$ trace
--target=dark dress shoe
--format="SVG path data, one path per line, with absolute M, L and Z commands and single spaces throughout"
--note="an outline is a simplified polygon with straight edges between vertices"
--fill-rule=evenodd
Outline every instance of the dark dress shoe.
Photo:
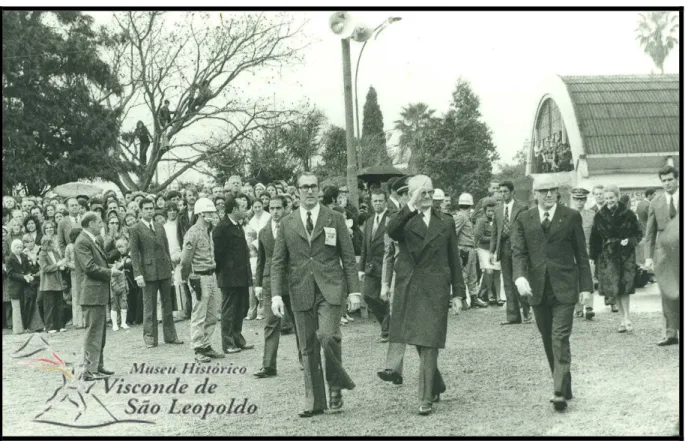
M 209 357 L 215 359 L 221 359 L 225 358 L 225 355 L 217 352 L 210 346 L 210 347 L 204 349 L 203 353 Z
M 564 411 L 567 407 L 567 402 L 565 398 L 561 396 L 555 396 L 552 401 L 553 406 L 555 410 L 556 411 L 561 412 L 559 411 Z
M 432 402 L 435 403 L 440 402 L 440 394 L 435 394 L 432 398 Z
M 611 310 L 614 314 L 615 313 L 619 312 L 619 310 L 617 306 L 615 305 L 611 305 Z
M 306 418 L 308 418 L 316 415 L 320 415 L 324 413 L 325 412 L 321 409 L 318 409 L 314 410 L 304 410 L 298 413 L 299 417 Z
M 581 311 L 575 311 L 574 314 L 575 317 L 579 318 L 583 317 L 583 312 Z
M 253 349 L 254 347 L 254 345 L 252 344 L 247 344 L 243 346 L 239 349 L 246 350 Z
M 387 343 L 388 341 L 388 337 L 379 337 L 376 341 L 376 342 L 381 343 Z
M 343 404 L 342 394 L 341 390 L 330 390 L 329 395 L 330 395 L 329 406 L 330 410 L 338 410 L 342 408 Z
M 384 381 L 392 382 L 394 384 L 399 385 L 403 383 L 403 379 L 401 375 L 395 371 L 391 369 L 386 369 L 378 372 L 377 371 L 377 375 Z
M 473 307 L 484 308 L 488 307 L 488 304 L 480 299 L 474 296 L 475 297 L 471 297 L 471 304 Z
M 253 374 L 254 376 L 258 378 L 262 378 L 273 377 L 277 375 L 277 370 L 272 368 L 265 368 L 263 367 L 257 372 Z
M 211 359 L 208 355 L 203 352 L 204 351 L 199 351 L 199 350 L 195 352 L 195 360 L 200 363 L 208 363 L 212 360 Z
M 430 404 L 421 404 L 418 411 L 419 415 L 425 416 L 430 415 L 433 411 L 433 409 L 432 404 L 428 403 Z
M 176 340 L 171 342 L 166 342 L 164 343 L 169 344 L 180 345 L 185 343 L 181 340 L 177 340 L 179 339 Z
M 84 372 L 81 378 L 85 381 L 92 381 L 103 380 L 106 376 L 99 373 Z
M 521 322 L 517 321 L 504 321 L 499 324 L 501 325 L 506 325 L 521 324 Z
M 665 346 L 678 344 L 678 338 L 676 337 L 669 337 L 662 340 L 657 343 L 658 346 Z
M 224 353 L 237 353 L 242 351 L 242 349 L 237 347 L 232 347 L 230 348 L 224 349 Z
M 595 312 L 590 308 L 588 308 L 585 313 L 585 319 L 587 320 L 591 320 L 594 318 L 595 314 Z
M 100 374 L 108 376 L 114 375 L 114 372 L 106 369 L 104 368 L 99 368 L 97 372 Z
M 497 302 L 498 307 L 499 306 L 503 306 L 505 303 L 505 301 L 499 300 Z
M 155 344 L 147 344 L 146 342 L 146 348 L 150 349 L 153 348 L 157 347 L 159 345 Z
M 293 329 L 291 328 L 287 329 L 281 329 L 281 335 L 288 335 L 293 333 Z

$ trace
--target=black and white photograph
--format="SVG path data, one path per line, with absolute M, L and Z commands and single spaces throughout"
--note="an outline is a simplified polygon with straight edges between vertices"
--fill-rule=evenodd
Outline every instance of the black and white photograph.
M 2 379 L 2 437 L 57 437 L 508 437 L 681 437 L 681 232 L 680 205 L 682 5 L 636 6 L 399 5 L 333 4 L 164 4 L 32 6 L 17 2 L 2 7 L 2 224 L 3 228 Z

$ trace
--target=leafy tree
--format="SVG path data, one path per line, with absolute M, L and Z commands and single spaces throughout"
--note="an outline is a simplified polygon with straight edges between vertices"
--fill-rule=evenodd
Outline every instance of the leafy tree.
M 496 176 L 500 181 L 505 180 L 514 180 L 519 179 L 525 176 L 526 157 L 527 153 L 527 147 L 523 146 L 517 153 L 514 158 L 515 162 L 514 164 L 500 164 L 500 172 Z
M 276 129 L 264 130 L 260 140 L 258 142 L 254 142 L 249 153 L 249 176 L 263 183 L 267 183 L 277 180 L 289 180 L 295 173 L 297 162 L 289 152 L 281 129 L 275 128 Z
M 419 171 L 432 177 L 436 185 L 450 193 L 470 192 L 476 200 L 487 194 L 487 187 L 492 175 L 492 163 L 499 158 L 492 140 L 490 128 L 481 119 L 479 99 L 466 80 L 459 79 L 452 97 L 450 108 L 443 118 L 431 121 L 426 127 L 427 137 L 425 145 L 425 154 L 418 158 L 417 167 Z
M 378 103 L 377 91 L 371 86 L 366 96 L 366 100 L 363 111 L 362 138 L 360 148 L 360 161 L 363 167 L 382 165 L 391 165 L 392 162 L 387 153 L 385 133 L 383 127 L 383 116 Z
M 111 179 L 116 176 L 118 163 L 110 154 L 118 129 L 118 115 L 94 99 L 90 88 L 96 87 L 114 96 L 121 91 L 120 85 L 107 64 L 100 59 L 98 53 L 101 41 L 92 28 L 93 18 L 75 11 L 3 11 L 3 186 L 8 193 L 11 188 L 21 187 L 30 194 L 43 194 L 52 186 L 82 179 L 104 178 Z
M 347 166 L 347 152 L 346 133 L 345 129 L 337 126 L 331 126 L 325 133 L 323 137 L 324 142 L 322 156 L 323 163 L 320 170 L 321 176 L 342 176 L 346 174 Z
M 258 13 L 238 12 L 221 15 L 209 12 L 184 12 L 177 21 L 179 14 L 159 11 L 128 11 L 114 14 L 115 24 L 107 30 L 109 63 L 120 76 L 120 81 L 124 86 L 124 93 L 117 100 L 105 91 L 99 95 L 113 109 L 118 109 L 123 130 L 114 146 L 116 157 L 128 166 L 132 173 L 120 173 L 115 182 L 123 189 L 149 189 L 159 164 L 172 163 L 175 171 L 158 185 L 163 189 L 188 170 L 216 161 L 222 153 L 250 140 L 261 127 L 271 125 L 289 111 L 279 111 L 260 99 L 250 100 L 242 90 L 251 87 L 250 77 L 268 78 L 279 66 L 299 60 L 300 50 L 306 45 L 300 42 L 301 25 L 297 25 L 291 15 L 280 13 Z M 133 132 L 134 128 L 127 118 L 135 107 L 143 107 L 146 115 L 142 121 L 149 129 L 151 140 L 148 148 L 144 148 Z M 171 121 L 162 121 L 160 110 L 166 99 L 170 100 Z
M 315 108 L 313 109 L 300 111 L 298 116 L 290 120 L 277 130 L 279 141 L 298 163 L 297 171 L 311 171 L 313 158 L 319 154 L 321 144 L 322 130 L 326 120 L 325 115 L 319 110 Z
M 636 38 L 644 49 L 645 53 L 651 57 L 655 65 L 663 75 L 664 71 L 663 66 L 666 58 L 678 43 L 677 36 L 679 31 L 678 14 L 667 11 L 653 11 L 646 14 L 639 14 L 640 18 L 638 22 L 638 27 L 634 30 L 637 34 Z
M 425 143 L 427 135 L 426 130 L 430 124 L 434 117 L 435 110 L 431 109 L 424 103 L 412 103 L 402 109 L 400 120 L 395 121 L 395 129 L 400 131 L 401 135 L 399 141 L 399 150 L 396 160 L 400 162 L 408 162 L 408 173 L 416 173 L 416 159 L 425 152 Z

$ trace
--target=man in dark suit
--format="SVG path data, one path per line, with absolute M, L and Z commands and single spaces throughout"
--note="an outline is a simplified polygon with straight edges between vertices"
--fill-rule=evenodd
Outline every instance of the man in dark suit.
M 430 415 L 433 410 L 433 403 L 438 401 L 446 388 L 437 366 L 438 350 L 445 347 L 448 313 L 451 294 L 462 299 L 466 296 L 461 266 L 454 220 L 432 208 L 433 182 L 426 176 L 420 175 L 409 179 L 410 201 L 389 222 L 387 227 L 388 235 L 397 242 L 400 250 L 395 264 L 396 284 L 392 306 L 392 318 L 390 322 L 390 341 L 400 343 L 415 345 L 420 356 L 419 379 L 420 415 Z M 456 312 L 460 310 L 462 301 L 454 301 Z
M 643 235 L 646 233 L 646 229 L 651 201 L 653 200 L 656 195 L 656 190 L 653 188 L 648 188 L 644 193 L 644 198 L 637 205 L 635 211 L 639 222 L 642 229 Z
M 500 323 L 503 325 L 526 323 L 531 323 L 530 306 L 525 299 L 521 297 L 514 283 L 512 263 L 512 243 L 510 239 L 510 231 L 520 213 L 525 212 L 527 207 L 513 198 L 514 192 L 514 184 L 510 181 L 503 181 L 500 185 L 499 190 L 502 197 L 502 203 L 496 207 L 493 222 L 493 230 L 496 234 L 490 242 L 491 264 L 495 265 L 498 260 L 501 264 L 501 271 L 506 299 L 506 320 Z
M 318 197 L 318 179 L 313 173 L 303 173 L 298 180 L 302 206 L 282 220 L 273 255 L 271 273 L 272 295 L 272 313 L 281 318 L 284 312 L 283 294 L 288 283 L 294 317 L 300 342 L 305 382 L 305 405 L 299 416 L 308 417 L 322 413 L 327 406 L 320 350 L 324 349 L 326 378 L 329 386 L 330 408 L 336 411 L 343 406 L 341 389 L 352 389 L 356 386 L 342 366 L 340 320 L 347 297 L 350 311 L 359 309 L 361 297 L 352 242 L 343 215 L 319 204 Z
M 379 190 L 373 190 L 371 197 L 371 203 L 374 213 L 365 223 L 360 263 L 359 277 L 363 284 L 363 293 L 364 299 L 372 313 L 378 321 L 381 327 L 381 332 L 378 342 L 384 343 L 388 342 L 389 322 L 388 300 L 381 299 L 381 280 L 385 246 L 385 236 L 387 219 L 386 194 Z
M 58 244 L 62 255 L 64 255 L 66 247 L 71 243 L 70 234 L 72 229 L 80 226 L 81 217 L 79 215 L 79 201 L 75 198 L 69 198 L 66 202 L 69 215 L 64 217 L 57 227 L 57 234 Z
M 528 302 L 532 307 L 554 380 L 554 396 L 552 400 L 555 410 L 560 411 L 567 407 L 567 400 L 572 398 L 570 365 L 571 361 L 570 338 L 573 323 L 574 309 L 580 295 L 588 296 L 592 290 L 593 285 L 580 212 L 556 203 L 558 185 L 553 180 L 544 178 L 535 180 L 533 188 L 539 206 L 519 214 L 512 225 L 511 238 L 513 253 L 513 272 L 517 288 L 521 295 L 529 298 Z
M 213 236 L 218 285 L 222 293 L 221 322 L 222 348 L 225 353 L 234 353 L 254 348 L 253 344 L 247 344 L 242 332 L 243 322 L 249 308 L 249 298 L 252 294 L 253 284 L 249 252 L 245 233 L 241 224 L 249 208 L 248 198 L 242 194 L 238 194 L 237 198 L 230 195 L 226 197 L 225 209 L 226 215 L 213 231 Z
M 399 211 L 401 207 L 400 202 L 400 197 L 397 192 L 397 188 L 395 184 L 398 180 L 403 178 L 397 177 L 391 177 L 388 181 L 387 186 L 388 184 L 388 192 L 390 193 L 389 198 L 387 204 L 387 208 L 390 215 Z
M 133 274 L 136 282 L 143 290 L 143 333 L 145 344 L 149 349 L 158 346 L 158 333 L 157 300 L 158 290 L 161 300 L 164 341 L 168 344 L 184 344 L 177 337 L 173 317 L 171 280 L 172 274 L 172 267 L 167 237 L 163 225 L 154 223 L 153 219 L 154 211 L 154 202 L 148 199 L 141 199 L 139 205 L 143 218 L 129 230 L 130 238 L 130 252 L 133 268 Z
M 285 212 L 285 195 L 278 195 L 269 200 L 269 211 L 272 220 L 258 233 L 258 254 L 257 269 L 255 277 L 255 291 L 258 298 L 262 298 L 266 317 L 264 329 L 264 351 L 262 368 L 253 375 L 259 378 L 277 376 L 277 354 L 281 332 L 281 325 L 282 319 L 276 316 L 271 309 L 271 269 L 272 257 L 276 239 L 279 233 L 280 224 Z M 289 317 L 293 317 L 293 313 L 287 287 L 285 286 L 281 296 Z M 301 358 L 299 341 L 295 332 L 299 358 Z
M 659 171 L 659 176 L 665 192 L 652 200 L 649 210 L 645 239 L 646 257 L 645 266 L 653 270 L 655 261 L 662 265 L 681 265 L 683 262 L 674 262 L 664 258 L 666 251 L 662 245 L 657 243 L 657 236 L 662 233 L 668 224 L 678 217 L 679 209 L 679 171 L 671 166 L 666 166 Z M 661 289 L 662 306 L 665 322 L 665 338 L 658 342 L 659 347 L 678 344 L 678 332 L 680 328 L 680 299 L 665 295 Z
M 88 212 L 83 215 L 81 223 L 83 230 L 74 244 L 74 255 L 76 276 L 77 282 L 81 284 L 80 302 L 86 327 L 84 343 L 85 364 L 83 379 L 89 381 L 102 379 L 115 373 L 104 368 L 103 361 L 103 356 L 106 337 L 106 328 L 107 306 L 110 295 L 110 277 L 121 274 L 120 270 L 115 266 L 110 269 L 107 264 L 105 252 L 99 244 L 96 238 L 100 232 L 103 225 L 100 216 L 93 212 Z

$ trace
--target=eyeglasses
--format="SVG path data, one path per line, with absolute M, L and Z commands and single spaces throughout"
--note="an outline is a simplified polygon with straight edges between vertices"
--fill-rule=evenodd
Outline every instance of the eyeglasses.
M 540 193 L 543 194 L 554 193 L 558 191 L 558 188 L 552 188 L 548 189 L 542 189 L 536 190 Z
M 119 222 L 117 221 L 112 221 L 114 222 L 109 222 L 109 225 L 119 225 Z
M 310 185 L 305 185 L 299 186 L 299 189 L 306 192 L 311 190 L 312 191 L 313 191 L 319 188 L 317 184 L 314 184 Z

